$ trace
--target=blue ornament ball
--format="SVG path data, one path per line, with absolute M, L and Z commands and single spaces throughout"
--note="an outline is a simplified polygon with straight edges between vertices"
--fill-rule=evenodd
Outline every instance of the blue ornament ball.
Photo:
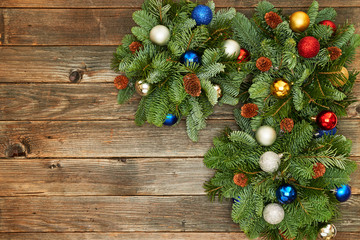
M 297 196 L 297 192 L 295 188 L 292 185 L 288 184 L 283 184 L 285 185 L 281 185 L 276 191 L 276 196 L 278 201 L 282 204 L 287 204 L 291 203 L 295 200 Z
M 186 52 L 180 57 L 180 62 L 187 65 L 190 63 L 195 63 L 200 64 L 201 62 L 201 58 L 198 53 L 197 53 L 194 51 L 191 50 Z
M 338 201 L 343 202 L 347 201 L 350 198 L 351 194 L 351 187 L 348 185 L 342 185 L 342 186 L 336 189 L 336 191 L 335 195 Z
M 213 15 L 212 11 L 208 6 L 202 5 L 198 5 L 198 6 L 194 8 L 191 14 L 191 17 L 195 20 L 197 25 L 208 25 L 211 21 L 213 17 Z
M 330 130 L 326 130 L 320 129 L 317 131 L 318 132 L 313 135 L 317 138 L 323 137 L 325 135 L 335 135 L 337 131 L 337 128 L 336 127 Z
M 240 197 L 239 195 L 238 197 L 234 198 L 233 199 L 233 203 L 240 203 L 241 198 Z
M 168 114 L 167 113 L 166 118 L 163 124 L 163 125 L 170 126 L 174 125 L 178 120 L 179 119 L 175 116 L 177 115 L 172 114 Z

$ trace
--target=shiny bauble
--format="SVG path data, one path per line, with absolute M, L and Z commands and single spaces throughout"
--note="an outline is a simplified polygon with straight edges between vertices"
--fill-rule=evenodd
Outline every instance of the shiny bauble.
M 180 62 L 186 65 L 188 65 L 192 63 L 200 64 L 201 62 L 201 58 L 197 52 L 190 50 L 191 51 L 186 51 L 180 58 Z
M 175 125 L 173 124 L 177 123 L 178 119 L 176 116 L 177 115 L 171 114 L 167 114 L 164 122 L 163 125 L 170 126 Z
M 320 45 L 319 41 L 315 38 L 311 36 L 307 36 L 307 37 L 302 38 L 299 42 L 297 47 L 299 55 L 305 58 L 311 58 L 316 57 L 320 50 Z
M 170 31 L 166 26 L 162 25 L 158 25 L 154 27 L 153 27 L 150 32 L 150 40 L 155 44 L 156 44 L 160 46 L 164 46 L 169 42 L 170 38 Z
M 198 6 L 194 8 L 191 14 L 191 18 L 195 20 L 197 25 L 208 25 L 211 21 L 213 17 L 213 14 L 211 9 L 210 8 L 210 7 L 203 5 L 198 5 Z
M 247 62 L 250 60 L 250 54 L 246 49 L 242 48 L 240 49 L 240 53 L 238 57 L 237 58 L 238 62 L 237 60 L 238 63 Z
M 217 98 L 219 99 L 222 95 L 222 91 L 219 85 L 217 84 L 213 85 L 213 86 L 217 93 Z
M 327 224 L 326 226 L 320 229 L 319 238 L 319 239 L 326 240 L 330 240 L 335 238 L 337 231 L 336 227 L 334 226 L 336 225 L 331 224 Z
M 287 204 L 291 203 L 295 200 L 297 196 L 297 192 L 293 185 L 287 184 L 283 184 L 285 185 L 281 185 L 276 191 L 276 195 L 278 202 L 280 202 L 282 204 Z
M 291 90 L 291 86 L 289 82 L 284 79 L 279 78 L 274 81 L 270 87 L 271 93 L 273 95 L 278 98 L 284 98 L 289 95 Z
M 290 16 L 290 28 L 295 32 L 301 32 L 305 31 L 308 27 L 310 23 L 310 19 L 308 15 L 305 12 L 299 11 L 294 13 Z
M 233 40 L 229 39 L 227 40 L 225 40 L 223 45 L 225 52 L 225 54 L 229 57 L 234 57 L 234 58 L 239 56 L 240 52 L 240 47 L 239 43 Z
M 285 213 L 283 208 L 280 204 L 274 203 L 273 203 L 266 205 L 263 211 L 263 216 L 264 220 L 270 224 L 278 224 L 284 219 Z
M 324 20 L 320 22 L 319 23 L 319 24 L 329 26 L 332 28 L 333 32 L 333 34 L 335 34 L 337 29 L 337 27 L 335 23 L 333 21 L 329 20 Z
M 317 133 L 314 134 L 314 137 L 317 138 L 323 137 L 325 135 L 335 135 L 337 131 L 337 130 L 336 126 L 335 128 L 328 130 L 319 129 L 318 128 Z
M 136 81 L 135 85 L 135 89 L 137 93 L 141 96 L 146 96 L 150 93 L 151 87 L 151 85 L 141 80 L 137 81 Z
M 324 130 L 330 130 L 336 127 L 337 123 L 337 117 L 335 113 L 326 109 L 318 114 L 316 118 L 316 122 L 319 127 Z
M 343 202 L 347 201 L 350 198 L 351 194 L 351 187 L 348 185 L 342 185 L 342 186 L 336 189 L 335 195 L 338 201 Z
M 272 145 L 275 142 L 276 138 L 277 137 L 276 132 L 272 127 L 268 126 L 262 126 L 257 130 L 256 134 L 256 138 L 259 143 L 263 146 L 268 146 Z
M 334 79 L 330 79 L 330 81 L 334 87 L 340 87 L 344 85 L 345 85 L 349 78 L 349 74 L 348 70 L 344 67 L 343 66 L 337 77 L 334 77 Z
M 269 151 L 262 154 L 259 161 L 260 168 L 264 171 L 268 173 L 272 173 L 278 170 L 279 167 L 281 162 L 281 155 L 271 151 Z

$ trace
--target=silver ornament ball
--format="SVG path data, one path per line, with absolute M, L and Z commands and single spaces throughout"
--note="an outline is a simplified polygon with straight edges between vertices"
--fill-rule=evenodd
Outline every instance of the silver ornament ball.
M 223 46 L 226 54 L 228 57 L 232 57 L 237 58 L 239 56 L 240 52 L 240 47 L 239 43 L 233 40 L 229 39 L 225 41 Z
M 276 132 L 272 127 L 268 126 L 262 126 L 257 130 L 256 134 L 256 138 L 259 143 L 264 146 L 269 146 L 273 144 L 275 142 L 276 138 L 277 137 Z
M 337 231 L 336 227 L 334 226 L 336 225 L 331 224 L 327 224 L 326 226 L 320 229 L 319 238 L 325 240 L 330 240 L 335 238 Z
M 261 156 L 259 161 L 260 167 L 263 171 L 270 173 L 272 173 L 278 170 L 279 167 L 281 162 L 281 155 L 274 153 L 276 152 L 268 151 L 261 155 Z
M 141 96 L 146 96 L 150 93 L 151 87 L 151 85 L 141 80 L 137 81 L 136 81 L 135 85 L 135 89 L 137 93 Z
M 263 216 L 264 220 L 270 224 L 277 224 L 281 222 L 284 218 L 285 214 L 283 207 L 279 204 L 275 203 L 271 203 L 266 206 L 263 211 Z
M 154 27 L 153 27 L 150 32 L 150 40 L 154 43 L 160 46 L 164 46 L 169 42 L 170 38 L 170 31 L 166 26 L 162 25 L 158 25 Z
M 222 96 L 222 92 L 221 87 L 217 84 L 213 85 L 213 86 L 217 93 L 217 97 L 218 99 Z

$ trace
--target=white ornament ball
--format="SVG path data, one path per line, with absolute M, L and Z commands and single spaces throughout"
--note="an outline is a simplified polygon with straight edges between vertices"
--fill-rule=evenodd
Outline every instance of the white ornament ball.
M 264 220 L 270 224 L 277 224 L 281 222 L 284 218 L 285 214 L 283 207 L 279 204 L 275 203 L 271 203 L 266 206 L 263 211 L 263 216 Z
M 239 43 L 233 40 L 229 39 L 225 41 L 223 46 L 225 50 L 225 52 L 228 57 L 232 57 L 232 56 L 237 58 L 239 56 L 240 52 L 240 47 Z
M 268 151 L 261 155 L 259 163 L 262 170 L 269 173 L 272 173 L 278 170 L 279 167 L 281 162 L 281 156 L 280 156 L 274 152 L 270 151 Z
M 264 146 L 269 146 L 273 144 L 275 142 L 276 138 L 277 137 L 276 132 L 272 127 L 268 126 L 262 126 L 257 130 L 256 134 L 256 138 L 259 143 Z
M 169 42 L 170 38 L 170 31 L 166 26 L 160 25 L 156 25 L 158 26 L 153 27 L 151 31 L 150 32 L 150 40 L 154 43 L 160 46 L 164 46 Z

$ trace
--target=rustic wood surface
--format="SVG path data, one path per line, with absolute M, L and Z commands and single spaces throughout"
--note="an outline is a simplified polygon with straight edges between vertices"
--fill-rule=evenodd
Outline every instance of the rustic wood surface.
M 217 107 L 214 114 L 209 119 L 207 129 L 201 132 L 199 143 L 192 143 L 186 136 L 184 122 L 173 128 L 159 128 L 147 125 L 138 128 L 133 121 L 139 97 L 135 97 L 128 103 L 120 106 L 116 104 L 116 91 L 111 84 L 115 75 L 109 67 L 112 54 L 121 39 L 133 26 L 132 13 L 141 6 L 142 0 L 0 0 L 0 240 L 7 239 L 157 239 L 246 239 L 245 235 L 230 221 L 231 203 L 209 202 L 203 191 L 202 183 L 213 175 L 212 171 L 203 166 L 202 157 L 212 144 L 212 139 L 226 126 L 235 127 L 232 113 L 233 107 Z M 340 206 L 344 215 L 336 224 L 339 232 L 336 239 L 360 239 L 360 167 L 352 177 L 353 198 Z M 360 103 L 354 103 L 348 110 L 348 117 L 340 120 L 339 131 L 353 141 L 352 159 L 360 163 Z M 320 7 L 335 7 L 338 12 L 337 24 L 348 19 L 357 25 L 360 21 L 360 1 L 320 0 Z M 217 7 L 235 7 L 250 17 L 257 0 L 216 0 Z M 284 8 L 287 14 L 308 6 L 313 0 L 296 1 L 272 0 L 275 6 Z M 360 55 L 350 68 L 360 71 Z M 360 77 L 355 88 L 355 97 L 360 100 Z

